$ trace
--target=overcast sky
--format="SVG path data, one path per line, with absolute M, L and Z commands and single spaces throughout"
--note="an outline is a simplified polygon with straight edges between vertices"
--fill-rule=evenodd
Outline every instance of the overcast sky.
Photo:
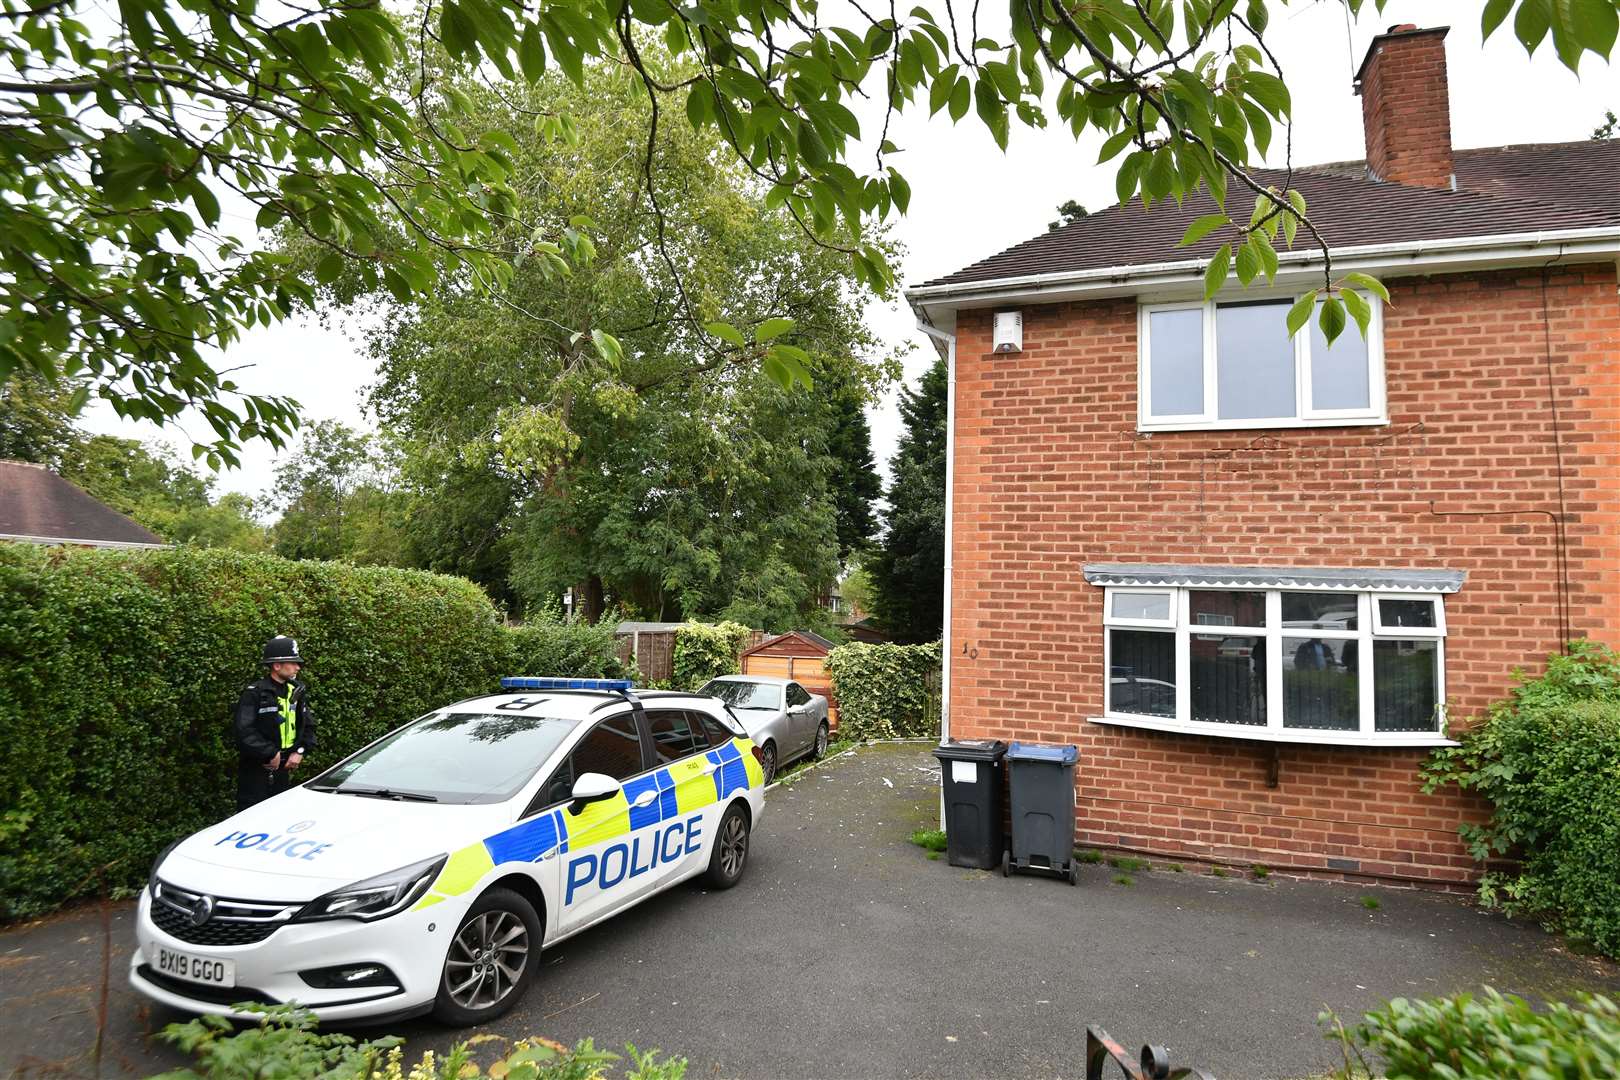
M 1620 72 L 1587 56 L 1579 80 L 1558 62 L 1549 42 L 1530 60 L 1505 27 L 1482 49 L 1478 24 L 1480 3 L 1454 0 L 1390 0 L 1381 16 L 1369 11 L 1352 27 L 1339 0 L 1297 4 L 1274 15 L 1267 40 L 1282 66 L 1294 101 L 1294 162 L 1306 164 L 1363 157 L 1360 101 L 1352 93 L 1351 78 L 1372 37 L 1389 26 L 1409 21 L 1427 27 L 1446 25 L 1453 142 L 1458 148 L 1585 139 L 1610 108 L 1620 112 Z M 1113 202 L 1113 166 L 1095 166 L 1098 140 L 1075 141 L 1062 126 L 1036 131 L 1015 124 L 1005 155 L 971 116 L 953 128 L 944 112 L 929 120 L 920 109 L 892 125 L 889 137 L 905 151 L 895 161 L 911 183 L 910 213 L 896 222 L 895 233 L 906 249 L 901 278 L 911 284 L 938 277 L 1043 232 L 1059 204 L 1072 198 L 1095 210 Z M 303 403 L 306 422 L 330 417 L 363 428 L 362 391 L 373 375 L 354 331 L 299 321 L 249 333 L 216 362 L 240 370 L 231 377 L 248 390 L 288 394 Z M 933 357 L 904 303 L 873 306 L 869 318 L 882 337 L 892 345 L 914 346 L 905 368 L 912 383 Z M 245 448 L 242 468 L 221 473 L 217 488 L 257 495 L 269 488 L 276 460 L 272 450 L 255 444 Z M 900 433 L 894 393 L 870 411 L 875 457 L 885 469 Z M 92 431 L 182 441 L 149 425 L 122 422 L 105 407 L 91 407 L 83 421 Z M 1279 134 L 1268 165 L 1283 161 Z M 193 418 L 186 426 L 201 437 L 209 429 Z

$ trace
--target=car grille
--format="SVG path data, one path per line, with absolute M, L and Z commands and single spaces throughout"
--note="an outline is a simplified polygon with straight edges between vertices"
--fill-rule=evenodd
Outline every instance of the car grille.
M 152 984 L 188 999 L 226 1006 L 251 1003 L 266 1005 L 281 1004 L 276 998 L 256 989 L 245 987 L 226 988 L 209 986 L 175 978 L 158 972 L 149 965 L 142 965 L 136 970 L 141 977 Z
M 156 885 L 150 907 L 151 917 L 157 927 L 176 939 L 191 944 L 209 946 L 228 946 L 252 944 L 265 940 L 290 919 L 303 904 L 212 898 L 160 881 Z M 200 926 L 194 920 L 194 912 L 202 901 L 207 901 L 212 912 Z

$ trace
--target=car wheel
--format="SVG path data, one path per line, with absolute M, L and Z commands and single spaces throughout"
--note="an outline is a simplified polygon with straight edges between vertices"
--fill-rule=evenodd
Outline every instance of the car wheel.
M 746 866 L 750 835 L 748 815 L 740 804 L 733 804 L 727 811 L 721 821 L 707 874 L 707 881 L 714 889 L 728 889 L 740 880 Z
M 761 749 L 761 762 L 764 784 L 769 785 L 774 779 L 777 769 L 777 750 L 774 742 L 767 742 Z
M 509 889 L 495 887 L 478 898 L 463 919 L 449 946 L 433 1011 L 436 1018 L 446 1024 L 461 1027 L 487 1023 L 508 1011 L 522 996 L 532 978 L 538 959 L 543 931 L 537 914 L 528 899 Z
M 824 721 L 818 726 L 811 754 L 812 759 L 819 759 L 825 754 L 829 740 L 829 725 Z

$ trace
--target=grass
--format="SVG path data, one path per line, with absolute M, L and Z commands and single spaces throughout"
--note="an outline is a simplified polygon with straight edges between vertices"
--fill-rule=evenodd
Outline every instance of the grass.
M 1124 856 L 1110 857 L 1107 861 L 1109 865 L 1119 870 L 1127 872 L 1138 872 L 1149 869 L 1149 864 L 1146 860 Z
M 1185 867 L 1179 863 L 1171 863 L 1169 869 L 1175 873 L 1181 873 L 1185 872 Z
M 1218 878 L 1226 878 L 1230 876 L 1226 870 L 1218 866 L 1216 866 L 1211 868 L 1211 875 Z
M 1363 895 L 1359 897 L 1359 901 L 1363 907 L 1370 911 L 1378 910 L 1381 906 L 1381 902 L 1378 897 L 1370 895 Z
M 942 856 L 942 852 L 935 850 L 927 852 L 927 858 L 932 861 L 938 861 Z
M 910 837 L 910 842 L 931 852 L 943 852 L 947 846 L 947 839 L 946 834 L 943 830 L 931 829 L 915 830 Z
M 1094 850 L 1076 851 L 1076 857 L 1078 861 L 1084 864 L 1098 864 L 1104 861 L 1104 857 L 1101 853 Z
M 1269 877 L 1270 872 L 1268 868 L 1262 864 L 1256 863 L 1251 868 L 1251 873 L 1256 880 L 1264 880 Z
M 1124 886 L 1130 886 L 1134 884 L 1134 880 L 1129 874 L 1122 873 L 1114 875 L 1112 879 L 1113 883 Z

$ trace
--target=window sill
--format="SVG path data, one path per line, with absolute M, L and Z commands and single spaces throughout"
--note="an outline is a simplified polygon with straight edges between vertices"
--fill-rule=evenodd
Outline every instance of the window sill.
M 1109 715 L 1088 717 L 1088 723 L 1130 727 L 1175 733 L 1212 736 L 1233 739 L 1311 745 L 1325 745 L 1370 748 L 1399 748 L 1459 746 L 1457 741 L 1436 733 L 1392 733 L 1366 736 L 1356 732 L 1321 731 L 1304 729 L 1282 729 L 1183 721 L 1147 716 Z
M 1164 421 L 1138 420 L 1137 431 L 1144 433 L 1191 431 L 1257 430 L 1262 429 L 1286 430 L 1308 428 L 1329 428 L 1363 426 L 1387 426 L 1390 422 L 1387 416 L 1372 417 L 1308 418 L 1281 418 L 1248 420 Z

